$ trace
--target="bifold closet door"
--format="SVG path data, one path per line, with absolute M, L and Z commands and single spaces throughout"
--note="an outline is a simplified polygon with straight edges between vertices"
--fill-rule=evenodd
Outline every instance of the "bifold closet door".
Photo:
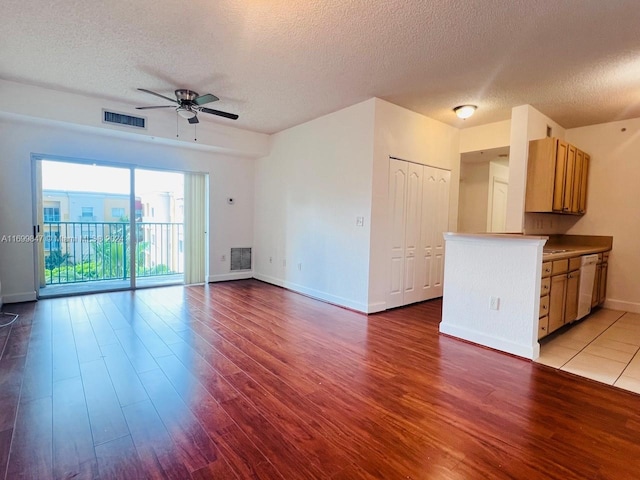
M 449 229 L 449 192 L 451 176 L 451 172 L 438 168 L 424 167 L 430 171 L 425 175 L 425 189 L 429 188 L 423 198 L 423 208 L 427 208 L 427 215 L 423 215 L 422 224 L 424 228 L 424 252 L 429 254 L 428 269 L 425 265 L 422 301 L 442 296 L 442 283 L 444 279 L 444 238 L 443 233 Z
M 442 295 L 443 268 L 444 262 L 444 245 L 443 234 L 448 228 L 449 184 L 450 172 L 445 170 L 394 159 L 390 159 L 389 192 L 389 213 L 391 232 L 390 283 L 387 299 L 387 309 L 437 297 Z
M 387 309 L 404 305 L 404 288 L 405 233 L 406 217 L 406 196 L 408 180 L 408 162 L 390 159 L 389 184 L 389 223 L 391 230 L 390 259 L 390 283 L 387 298 Z

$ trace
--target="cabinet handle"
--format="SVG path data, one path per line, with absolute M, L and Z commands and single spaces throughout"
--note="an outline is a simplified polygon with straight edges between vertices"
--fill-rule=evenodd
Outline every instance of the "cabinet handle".
M 548 308 L 546 307 L 548 306 L 544 305 L 542 306 L 543 310 L 546 310 Z
M 545 331 L 546 329 L 545 325 L 544 327 L 543 325 L 541 328 L 542 331 Z

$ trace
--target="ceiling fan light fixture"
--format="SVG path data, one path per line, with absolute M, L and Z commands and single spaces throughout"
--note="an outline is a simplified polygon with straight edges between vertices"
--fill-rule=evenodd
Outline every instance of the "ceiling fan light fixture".
M 454 108 L 453 109 L 453 110 L 457 116 L 461 119 L 465 119 L 471 117 L 475 112 L 478 106 L 474 105 L 461 105 Z
M 194 110 L 183 108 L 178 108 L 177 111 L 178 115 L 186 119 L 190 119 L 196 116 L 197 114 Z

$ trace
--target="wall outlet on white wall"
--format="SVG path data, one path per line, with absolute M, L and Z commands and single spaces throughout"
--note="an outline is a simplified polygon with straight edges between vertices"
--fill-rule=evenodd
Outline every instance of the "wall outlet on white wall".
M 364 217 L 362 216 L 357 216 L 356 219 L 356 226 L 363 227 L 364 225 Z
M 225 262 L 226 260 L 226 255 L 222 254 L 220 258 L 221 262 Z

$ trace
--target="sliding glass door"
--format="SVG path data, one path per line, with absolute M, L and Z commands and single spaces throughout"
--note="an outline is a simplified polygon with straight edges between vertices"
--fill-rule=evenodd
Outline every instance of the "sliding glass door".
M 194 209 L 193 202 L 185 201 L 185 173 L 172 172 L 46 159 L 34 159 L 35 207 L 35 227 L 40 297 L 185 283 L 185 264 L 191 260 L 185 235 L 185 217 L 190 217 L 186 208 Z M 204 243 L 205 227 L 203 223 L 196 226 L 196 236 Z M 198 191 L 197 201 L 206 202 L 206 192 Z M 201 265 L 204 273 L 204 256 L 196 255 Z M 188 174 L 189 178 L 194 175 L 205 178 L 202 174 Z M 194 270 L 187 265 L 186 271 Z M 205 281 L 203 275 L 197 280 Z M 195 245 L 196 252 L 201 246 Z

